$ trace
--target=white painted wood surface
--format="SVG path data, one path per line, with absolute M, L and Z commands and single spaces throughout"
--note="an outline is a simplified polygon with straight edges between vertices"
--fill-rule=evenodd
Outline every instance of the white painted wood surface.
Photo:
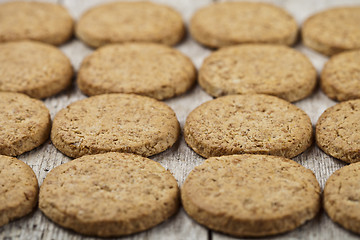
M 60 227 L 49 220 L 38 209 L 35 212 L 21 219 L 15 221 L 0 228 L 0 239 L 96 239 L 94 238 L 86 237 Z M 136 240 L 141 239 L 209 239 L 224 240 L 233 238 L 222 234 L 213 232 L 201 226 L 188 217 L 182 208 L 178 214 L 159 226 L 144 232 L 123 238 Z M 265 239 L 358 239 L 358 236 L 347 231 L 335 224 L 321 211 L 317 217 L 294 231 Z M 159 162 L 173 173 L 179 184 L 181 186 L 189 172 L 204 160 L 188 148 L 182 135 L 178 142 L 170 149 L 151 158 Z M 63 163 L 70 161 L 70 159 L 57 151 L 50 141 L 30 152 L 18 157 L 32 167 L 38 178 L 40 184 L 51 169 Z M 333 6 L 348 5 L 360 5 L 360 0 L 263 0 L 267 2 L 271 2 L 289 11 L 295 18 L 300 26 L 307 17 L 316 12 Z M 293 159 L 313 171 L 319 181 L 322 188 L 330 175 L 345 164 L 325 154 L 314 145 L 309 150 Z M 202 103 L 211 99 L 199 86 L 195 86 L 187 93 L 176 98 L 164 101 L 175 110 L 182 128 L 187 115 L 196 107 Z M 321 113 L 326 109 L 336 103 L 329 99 L 318 89 L 308 98 L 294 103 L 308 113 L 314 126 Z M 52 118 L 61 109 L 75 101 L 86 97 L 77 89 L 74 78 L 74 83 L 71 88 L 56 96 L 49 98 L 44 101 L 46 105 L 50 110 Z M 152 0 L 156 2 L 170 5 L 182 13 L 187 25 L 192 15 L 197 9 L 210 4 L 214 0 Z M 201 66 L 203 59 L 210 54 L 211 50 L 205 48 L 196 43 L 188 34 L 187 38 L 175 47 L 192 59 L 198 69 Z M 79 67 L 82 59 L 93 51 L 78 40 L 74 39 L 60 47 L 71 60 L 76 71 Z M 51 2 L 58 2 L 67 8 L 76 20 L 85 10 L 100 3 L 109 2 L 104 0 L 47 0 Z M 320 72 L 327 58 L 309 49 L 298 43 L 295 48 L 306 54 L 312 61 L 318 72 Z

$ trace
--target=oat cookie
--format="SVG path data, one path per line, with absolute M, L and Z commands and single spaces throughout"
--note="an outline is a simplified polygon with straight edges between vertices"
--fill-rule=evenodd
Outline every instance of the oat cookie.
M 180 127 L 175 114 L 171 108 L 164 103 L 148 97 L 129 94 L 105 94 L 94 96 L 71 104 L 66 108 L 57 113 L 54 119 L 51 134 L 51 138 L 54 146 L 66 155 L 72 157 L 79 157 L 83 155 L 110 152 L 130 152 L 145 156 L 150 156 L 164 151 L 172 146 L 178 138 L 180 131 Z
M 213 96 L 217 97 L 225 95 L 237 94 L 260 93 L 274 95 L 289 101 L 296 101 L 307 97 L 313 90 L 316 84 L 316 71 L 312 64 L 306 56 L 299 52 L 289 47 L 277 45 L 259 44 L 247 44 L 222 48 L 206 58 L 199 72 L 199 83 L 206 92 Z
M 360 234 L 360 163 L 356 163 L 343 167 L 335 172 L 330 177 L 327 181 L 324 190 L 324 207 L 329 217 L 335 222 L 341 225 L 345 228 L 354 232 Z
M 316 125 L 316 143 L 325 153 L 336 158 L 349 163 L 359 162 L 360 160 L 360 100 L 352 100 L 340 103 L 326 110 L 320 117 Z
M 67 10 L 60 5 L 51 3 L 39 2 L 30 2 L 14 1 L 0 4 L 0 42 L 16 41 L 21 40 L 34 40 L 44 42 L 55 45 L 59 45 L 65 42 L 72 36 L 73 28 L 73 21 Z
M 360 98 L 360 50 L 356 50 L 354 51 L 350 51 L 335 55 L 326 63 L 322 71 L 321 78 L 321 85 L 322 89 L 328 97 L 338 101 L 343 101 Z
M 360 6 L 355 7 L 342 7 L 334 8 L 320 12 L 308 18 L 304 23 L 302 27 L 302 31 L 303 43 L 307 46 L 321 53 L 329 56 L 343 51 L 356 49 L 360 49 Z
M 42 43 L 31 41 L 20 41 L 18 42 L 13 42 L 0 44 L 0 91 L 18 92 L 23 93 L 35 98 L 45 98 L 56 94 L 70 85 L 73 72 L 71 64 L 68 58 L 59 50 L 53 46 Z
M 76 26 L 76 36 L 90 46 L 97 47 L 111 43 L 134 42 L 151 42 L 169 45 L 174 45 L 182 39 L 185 33 L 185 29 L 181 15 L 170 7 L 163 5 L 147 2 L 115 2 L 97 6 L 85 12 L 79 20 Z
M 146 230 L 162 222 L 177 212 L 179 204 L 179 190 L 175 178 L 158 163 L 152 160 L 134 154 L 124 153 L 107 153 L 101 154 L 84 156 L 59 166 L 52 170 L 45 179 L 40 189 L 39 207 L 41 211 L 53 221 L 64 227 L 72 229 L 79 233 L 104 237 L 126 235 Z
M 40 101 L 19 93 L 0 92 L 0 154 L 11 156 L 16 156 L 33 149 L 45 142 L 48 138 L 50 133 L 50 126 L 51 124 L 49 111 L 44 104 Z
M 222 97 L 207 102 L 201 105 L 191 112 L 187 118 L 184 129 L 185 142 L 197 153 L 204 157 L 218 156 L 245 153 L 255 153 L 282 156 L 290 158 L 294 157 L 306 150 L 312 144 L 312 127 L 310 119 L 304 111 L 286 101 L 273 96 L 256 94 L 252 95 L 234 95 Z
M 313 173 L 294 161 L 281 157 L 262 155 L 243 154 L 209 158 L 202 164 L 196 167 L 188 176 L 181 190 L 182 203 L 187 213 L 199 223 L 211 229 L 236 236 L 258 237 L 276 234 L 292 230 L 315 216 L 320 208 L 320 187 Z
M 96 95 L 106 93 L 132 93 L 149 96 L 161 100 L 173 97 L 185 92 L 194 84 L 196 76 L 196 70 L 190 59 L 178 51 L 164 45 L 148 43 L 130 43 L 128 44 L 114 44 L 102 47 L 89 56 L 83 61 L 78 74 L 77 83 L 82 92 L 88 95 Z
M 21 161 L 15 158 L 0 155 L 0 226 L 2 226 L 13 220 L 24 216 L 31 212 L 36 205 L 38 197 L 38 184 L 37 179 L 32 169 L 27 165 Z
M 221 3 L 216 3 L 201 9 L 195 13 L 190 22 L 190 31 L 192 36 L 200 43 L 206 46 L 215 48 L 244 43 L 268 43 L 288 45 L 294 44 L 297 36 L 298 27 L 296 22 L 293 17 L 284 10 L 271 4 L 264 3 L 242 2 L 225 2 Z

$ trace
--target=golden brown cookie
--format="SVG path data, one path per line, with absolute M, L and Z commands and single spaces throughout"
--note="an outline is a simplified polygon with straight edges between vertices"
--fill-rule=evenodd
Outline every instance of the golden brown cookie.
M 170 98 L 183 93 L 189 89 L 194 84 L 196 76 L 196 70 L 190 59 L 178 51 L 164 45 L 148 43 L 131 43 L 127 44 L 114 44 L 102 47 L 94 52 L 83 61 L 78 74 L 77 82 L 81 91 L 90 96 L 106 93 L 133 93 L 147 96 L 155 98 L 159 100 Z
M 332 57 L 325 65 L 322 71 L 321 76 L 321 87 L 327 96 L 335 100 L 339 101 L 343 101 L 360 98 L 360 50 L 356 50 L 354 51 L 350 51 L 338 54 Z
M 215 48 L 232 45 L 246 43 L 268 43 L 288 45 L 294 44 L 297 36 L 298 27 L 296 22 L 292 16 L 283 9 L 267 3 L 241 2 L 225 2 L 221 3 L 216 3 L 201 9 L 195 13 L 190 22 L 190 30 L 192 37 L 200 43 L 206 46 Z
M 308 18 L 304 23 L 302 27 L 302 33 L 303 43 L 307 46 L 321 53 L 329 56 L 343 51 L 356 49 L 360 48 L 360 6 L 355 6 L 353 7 L 342 7 L 334 8 L 320 12 Z
M 97 6 L 85 12 L 79 20 L 76 26 L 76 36 L 90 46 L 95 47 L 99 47 L 103 45 L 111 43 L 134 42 L 151 42 L 169 45 L 174 45 L 182 39 L 185 33 L 185 29 L 181 15 L 170 7 L 163 5 L 147 2 L 115 2 Z
M 73 72 L 71 64 L 68 58 L 58 49 L 50 45 L 38 42 L 30 41 L 20 41 L 18 42 L 13 42 L 0 44 L 0 91 L 18 92 L 23 93 L 35 98 L 45 98 L 56 94 L 70 85 Z
M 51 123 L 49 111 L 44 104 L 40 101 L 19 93 L 0 92 L 0 154 L 11 156 L 16 156 L 33 149 L 39 146 L 49 138 Z
M 21 161 L 15 158 L 0 155 L 0 227 L 17 218 L 23 217 L 32 211 L 36 205 L 38 197 L 38 184 L 37 179 L 32 169 L 27 165 Z
M 312 144 L 312 127 L 310 119 L 304 111 L 286 101 L 273 96 L 255 94 L 253 95 L 234 95 L 222 97 L 207 102 L 201 105 L 191 112 L 187 117 L 184 129 L 184 136 L 187 143 L 195 152 L 204 157 L 218 156 L 245 153 L 253 153 L 275 155 L 291 158 L 296 156 L 306 150 Z
M 296 101 L 307 97 L 313 90 L 316 84 L 316 71 L 312 64 L 306 56 L 295 50 L 285 46 L 261 44 L 248 44 L 221 48 L 206 58 L 199 72 L 199 83 L 206 92 L 213 96 L 217 97 L 225 95 L 238 94 L 260 93 L 274 95 L 289 101 Z
M 335 172 L 330 177 L 327 181 L 324 190 L 324 207 L 329 217 L 335 222 L 339 224 L 345 228 L 356 233 L 360 234 L 360 163 L 356 163 L 343 167 Z
M 79 233 L 104 237 L 126 235 L 146 230 L 162 222 L 177 212 L 179 205 L 179 190 L 175 178 L 158 163 L 152 160 L 134 154 L 124 153 L 107 153 L 101 154 L 84 156 L 59 166 L 54 169 L 47 175 L 40 189 L 39 207 L 42 212 L 52 220 L 61 226 L 72 229 Z
M 326 110 L 320 117 L 316 125 L 316 143 L 325 153 L 336 158 L 349 163 L 352 163 L 360 161 L 360 100 L 352 100 L 340 103 Z
M 72 18 L 66 9 L 60 5 L 51 3 L 39 2 L 32 2 L 14 1 L 0 4 L 0 42 L 16 41 L 21 40 L 34 40 L 44 42 L 55 45 L 59 45 L 65 42 L 72 36 L 73 28 L 73 22 Z
M 52 141 L 56 148 L 66 155 L 72 157 L 79 157 L 83 155 L 110 152 L 127 152 L 134 153 L 145 156 L 150 156 L 164 151 L 172 146 L 178 138 L 180 131 L 180 127 L 175 114 L 171 108 L 164 103 L 148 97 L 129 94 L 105 94 L 94 96 L 71 104 L 66 108 L 57 113 L 54 119 L 51 134 Z
M 289 159 L 273 156 L 245 154 L 209 158 L 202 164 L 198 166 L 190 173 L 181 189 L 182 204 L 189 215 L 199 223 L 213 230 L 240 237 L 257 237 L 277 234 L 295 229 L 306 221 L 312 219 L 317 213 L 320 207 L 320 187 L 312 171 Z

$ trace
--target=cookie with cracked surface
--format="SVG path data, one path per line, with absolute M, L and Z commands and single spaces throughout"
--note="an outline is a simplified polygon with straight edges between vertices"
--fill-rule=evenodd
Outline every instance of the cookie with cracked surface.
M 345 228 L 358 234 L 360 234 L 360 173 L 360 163 L 353 163 L 338 170 L 330 176 L 325 185 L 324 192 L 324 201 L 323 199 L 324 208 L 331 219 Z
M 56 94 L 69 86 L 73 75 L 73 70 L 69 59 L 58 49 L 50 45 L 33 41 L 19 41 L 0 44 L 0 91 L 18 92 L 23 93 L 35 98 L 45 98 Z
M 38 182 L 36 176 L 30 167 L 16 158 L 0 155 L 0 227 L 15 219 L 22 217 L 30 213 L 36 205 L 38 197 Z
M 32 2 L 14 1 L 0 4 L 0 42 L 16 41 L 21 40 L 32 40 L 44 42 L 55 45 L 59 45 L 67 41 L 72 35 L 74 22 L 72 18 L 66 9 L 60 5 L 51 3 L 39 2 Z
M 320 12 L 308 18 L 304 23 L 302 27 L 302 36 L 304 45 L 305 45 L 323 54 L 330 56 L 343 51 L 349 50 L 360 49 L 360 6 L 356 6 L 352 7 L 342 7 L 334 8 Z
M 330 98 L 339 101 L 343 101 L 360 98 L 360 50 L 356 50 L 354 51 L 350 51 L 338 54 L 332 57 L 325 65 L 322 71 L 321 76 L 321 87 L 325 94 Z
M 316 71 L 312 64 L 307 57 L 300 52 L 286 46 L 262 44 L 248 44 L 221 48 L 206 58 L 201 67 L 199 73 L 199 83 L 206 92 L 213 96 L 217 97 L 225 95 L 238 94 L 260 93 L 265 94 L 274 95 L 289 101 L 296 101 L 307 97 L 313 90 L 316 84 Z
M 320 117 L 316 125 L 316 143 L 326 154 L 346 162 L 351 163 L 360 161 L 360 121 L 359 123 L 360 115 L 360 100 L 352 100 L 343 102 L 327 109 Z
M 189 215 L 199 223 L 211 229 L 240 237 L 257 237 L 277 234 L 292 230 L 314 217 L 319 210 L 321 189 L 312 171 L 291 160 L 282 157 L 263 155 L 243 154 L 209 158 L 202 164 L 196 167 L 188 176 L 181 189 L 182 204 Z
M 312 127 L 310 119 L 306 113 L 294 105 L 286 101 L 276 97 L 267 95 L 255 94 L 253 95 L 232 95 L 218 98 L 207 102 L 201 105 L 191 112 L 187 117 L 184 129 L 184 136 L 187 143 L 195 152 L 204 157 L 249 153 L 254 154 L 264 154 L 282 156 L 290 158 L 294 157 L 306 150 L 312 144 Z
M 97 6 L 84 13 L 79 20 L 76 26 L 76 36 L 91 47 L 98 47 L 112 43 L 135 42 L 150 42 L 159 43 L 167 45 L 174 45 L 182 39 L 185 33 L 185 27 L 181 15 L 173 9 L 165 5 L 158 4 L 147 2 L 115 2 Z
M 179 205 L 179 190 L 175 178 L 158 163 L 152 160 L 134 154 L 113 152 L 109 153 L 84 156 L 59 166 L 49 172 L 40 189 L 39 206 L 40 210 L 52 220 L 62 226 L 83 234 L 105 237 L 126 235 L 146 230 L 164 221 L 177 212 Z
M 194 14 L 190 22 L 190 31 L 193 38 L 203 45 L 210 47 L 215 48 L 244 43 L 267 43 L 288 45 L 292 45 L 296 40 L 298 29 L 297 23 L 292 16 L 283 9 L 267 3 L 239 2 L 224 2 L 222 3 L 216 3 L 201 9 Z
M 185 92 L 194 84 L 196 76 L 196 70 L 191 60 L 180 52 L 164 45 L 148 43 L 131 43 L 127 44 L 114 44 L 102 47 L 97 50 L 89 56 L 82 62 L 78 75 L 77 83 L 81 91 L 90 96 L 107 93 L 133 93 L 147 96 L 155 98 L 159 100 L 170 98 Z
M 49 138 L 51 123 L 49 111 L 43 103 L 37 99 L 33 99 L 25 95 L 18 93 L 0 92 L 0 154 L 11 156 L 16 156 L 33 149 L 39 146 Z
M 66 155 L 72 157 L 79 157 L 83 155 L 110 152 L 125 152 L 134 153 L 145 156 L 150 156 L 162 152 L 169 148 L 177 141 L 180 131 L 180 127 L 174 111 L 164 103 L 151 98 L 137 95 L 127 94 L 103 94 L 78 101 L 71 104 L 57 113 L 54 119 L 51 134 L 51 139 L 56 148 Z

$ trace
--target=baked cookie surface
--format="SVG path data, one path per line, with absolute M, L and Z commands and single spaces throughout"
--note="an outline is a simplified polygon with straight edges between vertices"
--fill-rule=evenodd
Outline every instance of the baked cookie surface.
M 32 169 L 27 165 L 21 161 L 15 158 L 0 155 L 0 226 L 2 226 L 13 220 L 24 216 L 31 212 L 36 205 L 38 197 L 38 181 Z
M 211 229 L 240 237 L 255 237 L 271 235 L 289 231 L 299 226 L 316 215 L 320 207 L 320 199 L 321 189 L 313 173 L 299 164 L 289 159 L 273 156 L 245 154 L 209 158 L 202 164 L 196 167 L 188 176 L 181 189 L 182 203 L 187 213 L 199 223 Z
M 354 51 L 350 51 L 338 54 L 332 57 L 325 65 L 322 71 L 321 76 L 321 85 L 322 89 L 329 98 L 339 101 L 343 101 L 360 98 L 360 50 L 356 50 Z
M 320 117 L 316 125 L 316 143 L 325 153 L 336 158 L 349 163 L 359 162 L 360 160 L 360 100 L 351 100 L 349 101 L 343 102 L 327 109 Z
M 289 101 L 296 101 L 306 97 L 312 92 L 316 84 L 316 71 L 312 64 L 306 56 L 299 52 L 286 46 L 259 44 L 248 44 L 221 48 L 206 58 L 199 72 L 199 83 L 206 92 L 213 96 L 217 97 L 225 95 L 238 94 L 260 93 L 265 94 L 274 95 Z
M 215 48 L 232 45 L 246 43 L 268 43 L 288 45 L 294 44 L 297 36 L 298 27 L 296 22 L 293 17 L 284 10 L 273 5 L 265 3 L 239 2 L 226 2 L 222 3 L 216 3 L 201 9 L 196 12 L 193 16 L 190 23 L 190 30 L 192 37 L 200 43 L 206 46 Z
M 97 50 L 83 61 L 78 74 L 77 83 L 82 92 L 91 96 L 106 93 L 133 93 L 152 97 L 161 100 L 181 94 L 188 90 L 194 84 L 196 77 L 196 70 L 190 59 L 178 51 L 164 45 L 147 43 L 131 43 L 127 44 L 114 44 L 102 47 Z
M 303 25 L 302 30 L 303 44 L 321 53 L 329 56 L 344 51 L 358 49 L 360 48 L 360 6 L 354 7 L 344 7 L 334 8 L 320 12 L 308 18 Z
M 47 44 L 31 41 L 19 41 L 0 44 L 0 91 L 18 92 L 23 93 L 35 98 L 45 98 L 56 94 L 70 85 L 73 74 L 73 70 L 70 61 L 59 49 Z
M 360 193 L 360 163 L 356 163 L 343 167 L 338 170 L 330 176 L 326 183 L 324 190 L 324 207 L 329 217 L 335 222 L 339 224 L 345 228 L 354 232 L 360 234 L 360 203 L 359 199 Z
M 76 26 L 76 36 L 92 47 L 99 47 L 103 45 L 111 43 L 134 42 L 150 42 L 159 43 L 167 45 L 174 45 L 182 39 L 185 33 L 185 29 L 181 15 L 170 7 L 163 5 L 147 2 L 115 2 L 97 6 L 85 12 L 79 20 Z
M 171 108 L 164 103 L 148 97 L 128 94 L 103 94 L 78 101 L 71 104 L 57 113 L 54 119 L 51 134 L 52 141 L 56 148 L 66 155 L 72 157 L 79 157 L 86 154 L 92 154 L 110 152 L 130 152 L 145 156 L 150 156 L 162 152 L 169 148 L 177 141 L 180 131 L 180 127 L 175 114 Z
M 184 129 L 184 136 L 187 143 L 195 152 L 204 157 L 218 156 L 235 154 L 252 153 L 275 155 L 292 158 L 306 150 L 312 144 L 312 127 L 310 119 L 304 111 L 284 100 L 272 96 L 257 94 L 252 95 L 234 95 L 222 97 L 207 102 L 201 105 L 191 112 L 187 117 Z
M 42 212 L 52 220 L 62 226 L 83 234 L 100 236 L 104 237 L 126 235 L 146 230 L 162 222 L 177 212 L 179 205 L 179 190 L 175 178 L 158 163 L 152 160 L 134 154 L 122 153 L 106 153 L 102 154 L 84 156 L 61 165 L 50 171 L 40 189 L 39 207 Z
M 49 111 L 44 104 L 40 101 L 19 93 L 0 92 L 0 154 L 11 156 L 16 156 L 33 149 L 39 146 L 49 138 L 51 123 Z
M 73 28 L 73 21 L 67 10 L 60 5 L 42 2 L 30 2 L 14 1 L 0 4 L 0 42 L 16 41 L 21 40 L 35 40 L 55 45 L 59 45 L 65 42 L 72 36 Z

